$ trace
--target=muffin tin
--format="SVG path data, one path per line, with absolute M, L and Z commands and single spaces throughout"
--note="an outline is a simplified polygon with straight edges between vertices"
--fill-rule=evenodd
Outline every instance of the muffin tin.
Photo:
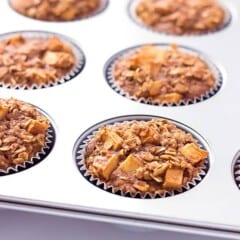
M 33 104 L 47 112 L 52 120 L 56 130 L 56 142 L 50 154 L 40 163 L 28 170 L 6 176 L 0 178 L 0 207 L 18 209 L 102 221 L 146 228 L 161 229 L 195 233 L 211 236 L 239 239 L 240 233 L 240 192 L 234 180 L 233 165 L 234 156 L 239 149 L 240 115 L 240 109 L 238 105 L 240 98 L 239 66 L 238 59 L 240 35 L 240 2 L 229 0 L 222 1 L 229 8 L 232 15 L 231 23 L 225 28 L 213 34 L 189 37 L 185 36 L 179 37 L 161 34 L 149 31 L 136 25 L 128 15 L 128 1 L 112 0 L 106 10 L 93 18 L 71 22 L 52 23 L 30 19 L 18 14 L 9 7 L 7 0 L 2 0 L 0 4 L 1 13 L 0 18 L 2 23 L 1 33 L 23 30 L 40 30 L 60 33 L 77 40 L 86 56 L 86 65 L 83 71 L 69 82 L 49 88 L 34 90 L 18 90 L 1 88 L 1 97 L 14 97 Z M 206 139 L 211 155 L 211 165 L 206 176 L 199 184 L 189 191 L 170 197 L 158 199 L 138 199 L 119 196 L 100 189 L 88 182 L 79 172 L 73 156 L 73 150 L 74 144 L 80 135 L 91 126 L 99 122 L 113 117 L 134 114 L 155 115 L 172 119 L 184 124 L 192 128 Z M 223 77 L 223 83 L 221 89 L 212 97 L 202 102 L 185 106 L 171 107 L 152 106 L 132 101 L 117 94 L 109 87 L 105 80 L 104 65 L 113 54 L 129 47 L 147 43 L 173 43 L 173 42 L 195 49 L 208 55 L 211 60 L 219 69 Z

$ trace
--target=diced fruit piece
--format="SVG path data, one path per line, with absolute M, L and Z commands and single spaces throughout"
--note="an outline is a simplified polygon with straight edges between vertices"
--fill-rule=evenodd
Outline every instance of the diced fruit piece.
M 8 108 L 5 106 L 1 106 L 0 104 L 0 120 L 3 120 L 5 116 L 6 116 L 8 112 Z
M 58 54 L 60 53 L 49 51 L 47 51 L 44 56 L 43 59 L 46 64 L 52 65 L 54 65 L 52 66 L 57 65 L 58 59 Z
M 160 101 L 163 102 L 171 103 L 175 103 L 179 102 L 182 98 L 182 95 L 177 93 L 168 93 L 170 94 L 166 94 L 164 95 L 159 97 Z
M 70 53 L 72 53 L 72 51 L 70 47 L 70 46 L 67 45 L 61 41 L 60 40 L 60 39 L 55 36 L 53 36 L 48 39 L 48 44 L 47 46 L 48 50 L 52 51 L 56 51 L 57 53 L 57 51 L 61 52 L 62 51 Z
M 130 174 L 134 173 L 138 168 L 142 166 L 142 164 L 135 156 L 131 155 L 130 155 L 120 164 L 119 168 L 123 171 Z
M 175 91 L 181 94 L 184 94 L 188 92 L 189 90 L 188 86 L 184 85 L 185 84 L 178 83 L 177 85 L 176 83 L 174 90 L 175 88 Z
M 57 67 L 66 68 L 67 68 L 74 64 L 74 60 L 72 56 L 68 53 L 62 52 L 57 52 L 47 51 L 44 56 L 43 59 L 44 62 L 49 65 Z
M 69 7 L 69 5 L 70 1 L 59 1 L 59 2 L 55 7 L 53 10 L 53 11 L 55 15 L 59 15 L 61 16 L 65 10 L 66 11 Z
M 109 158 L 105 164 L 105 165 L 102 166 L 101 170 L 101 174 L 104 179 L 108 180 L 113 171 L 117 168 L 118 163 L 119 159 L 118 159 L 117 155 L 114 155 L 110 158 Z
M 123 141 L 121 137 L 116 133 L 113 131 L 106 129 L 106 138 L 104 143 L 104 147 L 107 149 L 111 149 L 112 148 L 114 150 L 118 150 L 121 146 Z
M 68 8 L 63 14 L 62 12 L 62 18 L 65 20 L 70 20 L 74 18 L 77 14 L 77 9 L 70 7 L 72 8 Z
M 55 36 L 53 36 L 49 38 L 48 41 L 48 49 L 51 51 L 62 51 L 63 49 L 63 45 L 61 41 Z
M 204 159 L 207 158 L 208 154 L 208 152 L 200 148 L 194 143 L 190 143 L 188 144 L 187 144 L 181 148 L 179 150 L 183 156 L 193 164 L 195 164 Z
M 28 127 L 28 132 L 30 132 L 32 134 L 37 135 L 35 134 L 45 133 L 48 128 L 48 124 L 46 123 L 41 122 L 36 120 L 32 120 Z
M 133 186 L 133 187 L 142 192 L 147 192 L 149 190 L 149 186 L 146 182 L 142 181 L 136 181 Z
M 166 172 L 165 178 L 164 182 L 163 187 L 168 189 L 179 188 L 182 186 L 183 178 L 183 171 L 182 169 L 172 168 L 168 168 Z
M 158 47 L 151 45 L 147 46 L 144 46 L 139 53 L 138 58 L 139 61 L 142 62 L 148 61 L 153 62 L 160 62 L 164 59 L 166 54 L 165 51 L 164 51 Z
M 25 40 L 22 35 L 15 35 L 11 37 L 12 38 L 7 39 L 6 43 L 9 45 L 11 45 L 15 47 L 17 47 L 25 42 Z
M 98 174 L 100 176 L 107 180 L 108 180 L 111 174 L 117 167 L 119 160 L 117 155 L 112 155 L 111 157 L 107 158 L 108 157 L 99 156 L 94 159 L 93 166 Z
M 160 80 L 159 80 L 147 82 L 147 88 L 149 92 L 150 97 L 151 96 L 155 96 L 159 94 L 162 86 L 165 84 L 166 84 L 166 79 L 162 79 Z

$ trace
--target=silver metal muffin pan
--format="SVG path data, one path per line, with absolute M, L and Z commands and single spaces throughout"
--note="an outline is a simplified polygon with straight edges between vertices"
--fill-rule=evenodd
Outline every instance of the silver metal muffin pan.
M 185 36 L 181 37 L 164 35 L 152 32 L 138 26 L 129 17 L 127 11 L 128 1 L 112 0 L 106 10 L 97 16 L 80 21 L 55 23 L 33 20 L 18 14 L 9 7 L 7 0 L 1 0 L 0 5 L 1 33 L 22 30 L 44 30 L 60 33 L 71 37 L 79 43 L 86 56 L 86 64 L 81 74 L 66 83 L 54 87 L 36 90 L 26 90 L 0 89 L 1 97 L 14 97 L 31 103 L 41 108 L 53 119 L 53 123 L 56 128 L 56 141 L 52 152 L 40 163 L 30 169 L 11 175 L 0 177 L 0 207 L 5 208 L 17 209 L 116 223 L 143 228 L 163 229 L 236 239 L 240 239 L 240 193 L 233 176 L 233 158 L 239 149 L 240 111 L 238 104 L 240 100 L 239 90 L 240 86 L 239 76 L 240 8 L 240 2 L 233 0 L 227 0 L 223 1 L 230 10 L 232 15 L 232 21 L 226 28 L 213 34 L 189 37 Z M 102 190 L 91 184 L 80 174 L 73 157 L 73 147 L 75 142 L 82 133 L 91 126 L 103 120 L 118 116 L 133 114 L 155 115 L 176 120 L 192 128 L 206 139 L 211 155 L 211 165 L 207 175 L 199 184 L 190 190 L 172 197 L 157 199 L 139 199 L 122 197 Z M 175 107 L 164 107 L 141 104 L 123 97 L 112 90 L 106 82 L 103 68 L 108 59 L 115 53 L 123 49 L 136 45 L 153 42 L 158 43 L 176 43 L 196 49 L 201 52 L 208 55 L 211 60 L 220 70 L 223 76 L 223 84 L 219 92 L 212 97 L 205 101 L 191 105 Z
M 234 158 L 233 165 L 232 167 L 234 168 L 232 169 L 235 181 L 239 189 L 240 189 L 240 151 L 238 151 L 235 156 Z

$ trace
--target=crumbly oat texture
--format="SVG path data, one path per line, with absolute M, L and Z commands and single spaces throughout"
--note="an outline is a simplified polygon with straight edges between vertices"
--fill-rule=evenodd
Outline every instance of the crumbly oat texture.
M 5 40 L 0 42 L 0 83 L 8 84 L 12 87 L 18 86 L 23 87 L 30 87 L 34 85 L 40 86 L 44 84 L 46 85 L 55 82 L 65 75 L 69 73 L 76 63 L 76 59 L 71 49 L 71 47 L 61 41 L 58 37 L 54 36 L 47 38 L 26 38 L 20 34 L 18 35 L 14 35 Z
M 181 35 L 202 34 L 215 31 L 219 29 L 223 26 L 225 19 L 226 14 L 223 8 L 218 4 L 216 0 L 141 0 L 136 9 L 136 13 L 140 20 L 146 25 L 150 27 L 159 32 L 162 32 L 170 34 Z
M 153 103 L 178 103 L 182 100 L 185 101 L 192 100 L 205 94 L 212 88 L 215 86 L 216 81 L 212 72 L 206 63 L 197 56 L 181 51 L 175 44 L 168 48 L 163 48 L 151 45 L 146 45 L 118 59 L 114 65 L 114 78 L 118 86 L 130 95 L 135 97 L 138 99 L 143 98 Z
M 124 193 L 129 192 L 133 194 L 137 192 L 143 193 L 162 194 L 167 190 L 179 189 L 199 174 L 200 170 L 208 156 L 208 152 L 202 149 L 194 139 L 191 134 L 185 132 L 177 127 L 169 121 L 164 119 L 155 119 L 148 121 L 132 121 L 101 127 L 88 144 L 86 148 L 85 159 L 85 164 L 88 170 L 88 173 L 100 179 L 106 183 L 108 187 L 112 187 L 116 190 L 120 190 Z
M 48 119 L 40 113 L 31 105 L 15 99 L 11 98 L 12 99 L 0 99 L 0 169 L 7 170 L 9 167 L 13 167 L 20 164 L 20 165 L 29 160 L 36 155 L 37 152 L 41 151 L 45 143 L 46 136 L 50 123 Z
M 101 4 L 101 0 L 11 0 L 11 6 L 18 12 L 26 16 L 37 19 L 51 21 L 69 21 L 86 17 L 92 14 L 98 10 Z

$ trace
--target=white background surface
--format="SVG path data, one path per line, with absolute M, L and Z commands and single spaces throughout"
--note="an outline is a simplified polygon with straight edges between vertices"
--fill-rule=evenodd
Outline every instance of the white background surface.
M 43 215 L 39 214 L 20 212 L 16 211 L 0 210 L 0 234 L 1 232 L 0 240 L 41 240 L 45 239 L 54 240 L 80 240 L 84 239 L 91 240 L 156 240 L 198 240 L 220 240 L 219 238 L 203 237 L 199 236 L 187 235 L 176 233 L 172 233 L 160 231 L 148 231 L 136 232 L 136 230 L 127 230 L 119 226 L 111 224 L 93 222 L 76 219 L 67 218 Z

